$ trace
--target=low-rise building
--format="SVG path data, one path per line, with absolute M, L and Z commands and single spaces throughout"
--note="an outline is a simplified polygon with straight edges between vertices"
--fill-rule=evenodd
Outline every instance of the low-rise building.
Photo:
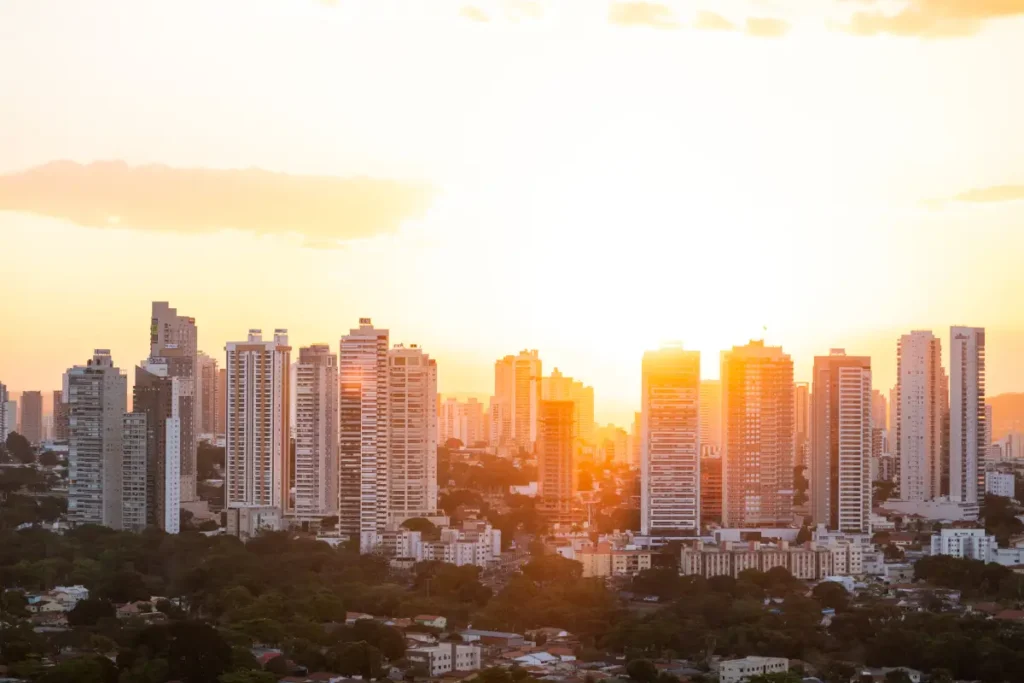
M 700 542 L 682 549 L 680 559 L 680 574 L 685 575 L 699 575 L 707 578 L 723 575 L 738 577 L 744 570 L 756 570 L 765 572 L 775 567 L 784 567 L 795 577 L 804 580 L 819 580 L 832 575 L 856 576 L 864 573 L 863 546 L 858 543 L 833 541 L 826 544 L 813 542 L 798 546 L 792 546 L 786 541 L 770 544 L 753 541 L 745 543 L 724 542 L 718 545 L 705 545 Z
M 478 642 L 484 645 L 492 645 L 509 648 L 518 648 L 524 645 L 525 640 L 523 635 L 514 633 L 482 630 L 474 629 L 468 629 L 461 632 L 460 635 L 464 642 L 471 643 Z
M 984 528 L 967 529 L 963 528 L 945 528 L 931 536 L 931 555 L 946 555 L 960 558 L 973 559 L 988 562 L 998 548 L 995 537 L 987 534 Z
M 985 473 L 985 480 L 986 492 L 993 495 L 1011 498 L 1015 498 L 1015 478 L 1013 474 L 1005 473 L 994 471 L 990 471 Z
M 446 617 L 437 615 L 418 615 L 413 618 L 413 622 L 419 625 L 424 626 L 441 629 L 446 629 L 447 621 Z
M 719 683 L 744 683 L 754 676 L 775 673 L 783 673 L 789 671 L 789 660 L 785 658 L 751 656 L 740 659 L 720 661 L 719 668 Z
M 430 676 L 435 677 L 456 671 L 475 671 L 481 669 L 482 653 L 481 647 L 474 645 L 459 644 L 452 642 L 429 647 L 419 647 L 408 649 L 405 656 L 411 661 L 424 664 Z
M 621 577 L 635 576 L 641 571 L 652 568 L 652 553 L 647 550 L 621 550 L 613 549 L 608 543 L 601 543 L 595 547 L 574 551 L 575 559 L 581 563 L 583 568 L 582 577 L 587 578 L 597 577 L 603 578 L 614 576 Z

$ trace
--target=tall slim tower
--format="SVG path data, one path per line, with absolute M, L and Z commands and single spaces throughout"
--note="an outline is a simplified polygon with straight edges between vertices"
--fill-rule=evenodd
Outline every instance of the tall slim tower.
M 717 454 L 721 448 L 722 420 L 722 390 L 720 380 L 702 380 L 700 384 L 700 402 L 699 406 L 700 416 L 700 442 L 703 455 Z
M 476 398 L 471 398 L 466 401 L 460 401 L 454 398 L 448 398 L 439 405 L 438 426 L 438 441 L 443 444 L 449 439 L 457 439 L 468 447 L 488 440 L 488 434 L 484 417 L 483 405 Z
M 196 428 L 198 434 L 212 436 L 217 434 L 217 407 L 219 399 L 217 395 L 219 386 L 218 377 L 218 363 L 216 359 L 200 352 L 197 356 L 197 366 L 198 388 L 196 392 L 196 412 L 199 416 Z
M 988 446 L 986 442 L 987 428 L 987 413 L 985 401 L 985 329 L 975 327 L 952 327 L 950 331 L 950 498 L 955 501 L 974 503 L 983 502 L 985 490 L 985 474 L 984 461 Z
M 228 342 L 226 349 L 227 397 L 225 462 L 226 466 L 225 503 L 227 507 L 271 506 L 283 510 L 288 500 L 291 486 L 289 460 L 290 451 L 289 394 L 290 348 L 286 329 L 276 329 L 273 341 L 263 341 L 260 329 L 250 329 L 247 342 Z
M 497 404 L 506 406 L 508 411 L 507 433 L 500 433 L 500 440 L 505 443 L 514 443 L 519 449 L 532 452 L 537 440 L 539 409 L 542 393 L 542 364 L 537 350 L 523 350 L 516 356 L 506 356 L 495 363 L 495 399 Z M 503 430 L 506 424 L 503 420 L 500 424 Z
M 795 466 L 809 468 L 811 461 L 811 428 L 812 415 L 811 388 L 807 382 L 796 382 L 794 386 L 794 405 L 795 443 L 794 462 Z M 809 471 L 803 474 L 809 479 Z
M 327 343 L 301 348 L 296 368 L 295 423 L 295 500 L 289 511 L 299 521 L 319 521 L 325 517 L 336 514 L 338 501 L 338 461 L 339 419 L 338 396 L 339 387 L 337 357 L 331 353 Z
M 41 391 L 23 391 L 20 398 L 21 434 L 33 445 L 39 445 L 43 439 L 43 400 Z
M 14 431 L 14 425 L 8 426 L 10 419 L 8 415 L 7 406 L 9 399 L 9 394 L 6 386 L 0 381 L 0 441 L 5 441 L 7 436 L 10 431 Z
M 148 503 L 147 488 L 147 416 L 143 413 L 133 412 L 123 414 L 122 432 L 122 528 L 127 531 L 141 532 L 146 528 Z
M 540 406 L 538 452 L 538 475 L 540 510 L 551 522 L 568 523 L 572 521 L 572 506 L 576 490 L 574 461 L 575 439 L 575 408 L 571 401 L 542 400 Z
M 723 388 L 723 524 L 734 527 L 765 526 L 785 526 L 792 523 L 792 510 L 795 437 L 793 367 L 792 359 L 779 347 L 766 347 L 763 341 L 752 341 L 747 345 L 722 352 L 721 377 Z
M 700 355 L 698 351 L 687 351 L 679 347 L 668 347 L 645 352 L 642 363 L 641 460 L 641 535 L 661 537 L 698 535 L 700 531 Z
M 942 466 L 941 462 L 943 407 L 948 401 L 942 397 L 945 374 L 941 364 L 941 342 L 929 331 L 914 331 L 901 337 L 898 344 L 897 371 L 896 451 L 901 500 L 928 501 L 941 495 Z
M 371 318 L 361 318 L 359 327 L 340 339 L 340 390 L 339 397 L 340 411 L 339 530 L 360 541 L 360 548 L 365 551 L 372 549 L 372 538 L 386 525 L 388 508 L 387 434 L 388 416 L 388 358 L 389 330 L 374 328 Z
M 829 356 L 815 356 L 813 375 L 813 419 L 811 424 L 812 446 L 810 470 L 812 518 L 816 524 L 824 524 L 829 529 L 852 533 L 870 533 L 871 496 L 870 459 L 872 448 L 872 394 L 870 357 L 846 356 L 843 349 L 833 349 Z
M 54 440 L 62 442 L 66 442 L 69 437 L 69 421 L 68 406 L 65 389 L 52 391 Z
M 594 395 L 593 387 L 584 385 L 581 381 L 563 375 L 556 367 L 552 372 L 551 376 L 542 378 L 541 393 L 542 400 L 551 401 L 571 401 L 574 405 L 574 432 L 579 441 L 589 444 L 595 444 Z
M 162 529 L 168 533 L 178 533 L 180 526 L 181 480 L 180 472 L 183 455 L 182 417 L 190 407 L 187 397 L 182 394 L 181 387 L 186 380 L 170 376 L 168 364 L 149 360 L 136 367 L 133 395 L 133 411 L 145 415 L 145 439 L 146 525 Z
M 388 478 L 390 484 L 388 496 L 389 510 L 388 523 L 399 524 L 410 518 L 433 516 L 437 511 L 438 488 L 437 481 L 437 365 L 418 345 L 404 346 L 398 345 L 387 353 L 387 428 Z
M 227 370 L 221 367 L 217 373 L 216 411 L 215 420 L 215 434 L 219 436 L 225 435 L 226 431 L 227 395 Z
M 196 396 L 198 378 L 197 343 L 197 329 L 194 318 L 178 315 L 176 308 L 171 308 L 167 302 L 153 302 L 150 333 L 151 348 L 150 360 L 159 363 L 161 358 L 166 359 L 170 376 L 181 378 L 180 392 L 189 405 L 182 419 L 181 501 L 188 502 L 197 500 L 196 460 L 198 426 L 200 422 L 199 405 Z
M 84 524 L 88 523 L 99 524 L 118 529 L 122 529 L 123 447 L 123 433 L 127 399 L 127 378 L 113 363 L 108 349 L 97 349 L 92 359 L 83 366 L 74 366 L 67 371 L 70 417 L 68 518 L 71 523 Z

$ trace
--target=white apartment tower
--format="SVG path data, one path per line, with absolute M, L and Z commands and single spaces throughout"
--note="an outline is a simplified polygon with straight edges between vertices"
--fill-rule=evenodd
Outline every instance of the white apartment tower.
M 552 372 L 551 376 L 542 378 L 541 395 L 543 401 L 571 401 L 574 405 L 573 412 L 574 430 L 575 438 L 587 444 L 595 444 L 594 395 L 593 387 L 585 385 L 581 382 L 565 376 L 556 367 Z
M 644 353 L 642 366 L 641 455 L 641 535 L 662 537 L 699 535 L 700 530 L 700 355 L 698 351 L 686 351 L 679 347 L 668 347 Z
M 897 352 L 896 429 L 896 450 L 900 498 L 909 501 L 928 501 L 940 496 L 942 468 L 941 458 L 943 405 L 947 402 L 944 396 L 944 373 L 941 363 L 941 342 L 929 331 L 914 331 L 900 338 Z
M 812 445 L 809 472 L 812 517 L 815 524 L 824 524 L 827 529 L 850 533 L 870 533 L 871 498 L 872 400 L 871 362 L 869 357 L 847 356 L 843 349 L 833 349 L 828 356 L 815 357 L 813 371 L 811 438 Z
M 276 329 L 272 341 L 263 341 L 261 329 L 250 329 L 247 341 L 227 343 L 226 350 L 227 389 L 226 422 L 226 462 L 225 505 L 229 508 L 254 507 L 273 507 L 283 510 L 288 502 L 291 485 L 288 462 L 290 453 L 289 396 L 290 348 L 286 329 Z
M 761 341 L 752 341 L 747 345 L 722 352 L 721 375 L 723 394 L 723 524 L 734 527 L 787 526 L 792 523 L 792 510 L 795 438 L 793 364 L 791 358 L 779 347 L 768 347 Z
M 198 500 L 196 475 L 197 439 L 201 421 L 200 402 L 197 393 L 199 378 L 197 329 L 194 318 L 178 315 L 176 308 L 171 308 L 167 302 L 153 302 L 150 333 L 150 360 L 156 362 L 166 358 L 169 376 L 181 378 L 180 391 L 188 406 L 182 418 L 181 500 L 187 502 Z
M 985 328 L 967 327 L 951 327 L 950 334 L 950 440 L 949 492 L 951 500 L 969 503 L 980 503 L 984 501 L 985 483 L 984 459 L 988 448 L 988 413 L 985 402 Z
M 497 435 L 497 445 L 513 444 L 521 450 L 533 452 L 537 439 L 539 411 L 542 392 L 542 364 L 537 350 L 523 350 L 516 356 L 507 356 L 495 362 L 495 394 L 491 405 L 496 405 L 498 410 L 506 410 L 507 420 L 496 420 L 492 415 L 492 422 L 500 431 Z
M 408 347 L 397 345 L 387 353 L 387 431 L 389 524 L 400 524 L 409 518 L 436 516 L 438 491 L 437 480 L 437 364 L 415 344 Z
M 389 330 L 374 328 L 371 318 L 361 318 L 359 327 L 340 339 L 339 373 L 340 379 L 339 402 L 340 406 L 339 487 L 339 530 L 351 538 L 360 539 L 360 548 L 367 551 L 372 549 L 376 532 L 386 526 L 388 508 L 388 457 L 387 446 L 388 406 L 388 358 Z
M 73 524 L 98 524 L 118 529 L 122 529 L 123 435 L 127 398 L 127 378 L 112 362 L 109 349 L 97 349 L 86 365 L 68 369 L 69 433 L 69 474 L 68 519 Z
M 338 495 L 339 386 L 337 358 L 325 343 L 300 348 L 298 361 L 295 365 L 295 502 L 289 511 L 298 521 L 318 521 L 337 513 Z
M 438 422 L 438 441 L 443 444 L 450 439 L 457 439 L 468 447 L 478 443 L 488 441 L 488 431 L 484 416 L 483 406 L 476 398 L 471 398 L 465 401 L 460 401 L 454 398 L 449 398 L 440 402 Z
M 145 413 L 132 412 L 124 414 L 122 428 L 123 432 L 122 447 L 122 528 L 127 531 L 141 532 L 146 528 L 148 519 L 147 510 L 147 417 Z

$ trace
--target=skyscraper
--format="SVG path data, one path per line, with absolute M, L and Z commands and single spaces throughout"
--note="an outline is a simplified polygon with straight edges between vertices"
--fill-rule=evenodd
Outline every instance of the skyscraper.
M 23 391 L 20 400 L 21 409 L 20 410 L 21 418 L 20 433 L 33 445 L 39 445 L 43 439 L 43 403 L 41 391 Z
M 150 359 L 136 367 L 133 394 L 133 412 L 145 415 L 145 525 L 157 527 L 169 533 L 178 533 L 180 528 L 181 480 L 180 473 L 185 444 L 182 437 L 183 417 L 191 407 L 181 390 L 184 378 L 169 376 L 168 364 Z
M 339 387 L 337 358 L 325 343 L 300 348 L 298 361 L 295 367 L 296 376 L 295 405 L 295 499 L 289 511 L 298 521 L 317 521 L 337 513 L 338 497 L 338 458 L 339 420 L 338 397 Z
M 574 405 L 574 432 L 578 440 L 588 444 L 595 444 L 594 395 L 593 387 L 584 385 L 583 382 L 564 376 L 556 367 L 552 372 L 551 376 L 542 378 L 541 393 L 542 400 L 559 401 L 572 401 Z
M 53 413 L 54 440 L 64 442 L 68 440 L 69 436 L 69 415 L 65 389 L 52 391 Z
M 260 329 L 250 329 L 247 342 L 228 342 L 226 348 L 227 398 L 225 463 L 226 467 L 225 500 L 226 507 L 273 507 L 283 510 L 288 499 L 291 486 L 288 458 L 290 453 L 289 392 L 290 348 L 286 329 L 276 329 L 273 341 L 263 341 Z
M 360 326 L 341 338 L 339 363 L 340 387 L 340 433 L 339 530 L 354 539 L 360 539 L 360 549 L 370 550 L 378 530 L 386 526 L 388 508 L 387 434 L 388 414 L 388 358 L 389 330 L 374 328 L 371 318 L 360 318 Z
M 0 441 L 5 441 L 9 432 L 14 431 L 16 418 L 13 418 L 8 415 L 8 410 L 7 405 L 10 399 L 7 387 L 0 381 Z
M 217 373 L 217 389 L 215 401 L 216 406 L 215 425 L 215 434 L 219 436 L 225 435 L 226 431 L 227 395 L 227 370 L 224 368 L 220 368 Z
M 870 533 L 871 496 L 872 406 L 871 362 L 869 357 L 846 356 L 843 349 L 833 349 L 829 355 L 815 357 L 813 371 L 813 387 L 812 454 L 810 468 L 812 520 L 817 524 L 824 524 L 828 529 L 851 533 Z
M 70 418 L 68 519 L 72 523 L 83 524 L 88 523 L 99 524 L 118 529 L 122 528 L 123 448 L 123 435 L 127 398 L 127 378 L 113 363 L 108 349 L 97 349 L 92 359 L 83 366 L 74 366 L 68 370 L 68 391 Z
M 539 407 L 542 388 L 542 364 L 537 350 L 523 350 L 516 356 L 507 356 L 495 362 L 495 398 L 498 404 L 507 406 L 508 413 L 507 432 L 503 432 L 498 436 L 501 444 L 512 443 L 521 450 L 532 452 L 537 439 Z M 505 422 L 501 421 L 499 425 L 501 429 L 505 429 Z
M 198 411 L 199 403 L 196 396 L 198 378 L 197 343 L 197 329 L 194 318 L 177 315 L 177 310 L 165 302 L 153 302 L 150 333 L 150 361 L 157 362 L 165 358 L 170 376 L 182 379 L 179 390 L 189 406 L 182 416 L 182 442 L 183 458 L 181 464 L 181 501 L 188 502 L 197 500 L 196 464 L 198 427 L 200 420 Z
M 133 412 L 123 414 L 122 429 L 122 528 L 127 531 L 140 532 L 146 528 L 148 519 L 147 512 L 148 503 L 147 488 L 147 416 L 143 413 Z
M 897 351 L 896 434 L 895 438 L 900 499 L 912 501 L 927 501 L 940 496 L 942 468 L 941 462 L 943 407 L 947 402 L 942 396 L 944 383 L 944 371 L 941 365 L 941 342 L 930 331 L 915 331 L 900 337 Z
M 721 447 L 722 415 L 721 381 L 717 380 L 700 380 L 699 398 L 700 439 L 702 454 L 717 454 Z
M 811 432 L 812 410 L 810 385 L 806 382 L 796 382 L 794 386 L 794 419 L 796 439 L 794 457 L 794 463 L 796 467 L 809 468 L 811 459 Z M 803 475 L 809 479 L 809 472 L 805 471 Z
M 540 500 L 540 510 L 551 522 L 568 523 L 572 521 L 573 500 L 576 492 L 574 455 L 575 447 L 575 408 L 571 401 L 545 401 L 540 402 L 538 453 L 538 492 Z
M 196 412 L 199 417 L 196 427 L 198 434 L 212 436 L 217 434 L 217 409 L 219 402 L 218 392 L 219 386 L 219 376 L 217 360 L 203 353 L 198 353 L 197 358 L 197 365 L 198 389 L 196 393 Z
M 888 409 L 886 397 L 880 390 L 873 390 L 872 395 L 871 414 L 873 427 L 884 430 L 888 429 Z
M 985 474 L 984 461 L 988 446 L 986 442 L 987 428 L 987 414 L 985 400 L 985 328 L 967 327 L 952 327 L 950 331 L 950 438 L 950 500 L 971 503 L 983 503 L 985 490 Z
M 700 373 L 700 355 L 698 351 L 687 351 L 679 347 L 667 347 L 659 350 L 645 352 L 642 363 L 641 428 L 641 535 L 662 537 L 696 535 L 700 533 L 700 421 L 699 417 Z
M 389 523 L 397 525 L 411 518 L 434 516 L 437 511 L 437 363 L 416 345 L 406 346 L 397 345 L 387 353 L 387 417 L 388 491 Z
M 721 377 L 723 388 L 723 479 L 723 524 L 735 527 L 789 525 L 792 521 L 792 509 L 795 436 L 793 366 L 791 358 L 779 347 L 766 347 L 763 341 L 752 341 L 747 345 L 722 352 Z

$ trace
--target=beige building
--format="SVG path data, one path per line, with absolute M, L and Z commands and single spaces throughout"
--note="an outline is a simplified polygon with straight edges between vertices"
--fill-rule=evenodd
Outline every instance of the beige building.
M 851 533 L 870 533 L 871 525 L 872 384 L 871 359 L 865 356 L 847 356 L 843 349 L 833 349 L 829 355 L 815 357 L 813 369 L 813 393 L 812 454 L 810 472 L 811 513 L 814 524 L 824 524 L 827 529 Z
M 650 551 L 632 550 L 617 550 L 606 544 L 599 544 L 598 546 L 577 551 L 574 558 L 582 564 L 583 569 L 582 578 L 631 577 L 646 569 L 650 569 L 652 565 L 652 555 Z
M 34 446 L 39 445 L 43 440 L 43 400 L 41 391 L 23 391 L 20 398 L 20 433 Z
M 809 543 L 799 546 L 792 546 L 784 541 L 774 544 L 755 542 L 724 542 L 719 545 L 705 545 L 699 542 L 682 548 L 680 559 L 680 573 L 685 576 L 694 575 L 709 578 L 716 576 L 731 576 L 735 578 L 746 569 L 766 572 L 775 567 L 784 567 L 796 578 L 803 580 L 821 580 L 829 576 L 858 576 L 864 573 L 864 547 L 856 542 L 834 540 L 827 543 Z
M 522 451 L 533 452 L 538 436 L 539 418 L 543 373 L 538 351 L 534 350 L 523 350 L 516 356 L 507 356 L 495 362 L 495 385 L 494 402 L 508 411 L 508 419 L 492 420 L 498 429 L 497 440 L 493 445 L 513 444 Z
M 387 353 L 387 441 L 388 521 L 393 524 L 400 524 L 409 518 L 433 516 L 437 514 L 438 487 L 437 482 L 437 364 L 417 345 L 405 346 L 397 345 Z
M 720 380 L 701 380 L 699 393 L 700 429 L 700 439 L 702 454 L 717 454 L 721 447 L 722 425 L 722 407 L 721 384 Z
M 219 376 L 217 360 L 203 353 L 198 353 L 197 358 L 198 387 L 196 393 L 197 412 L 199 419 L 197 426 L 198 434 L 206 436 L 214 436 L 218 435 L 217 426 L 217 409 L 219 402 L 218 392 L 219 386 Z
M 450 439 L 458 439 L 465 447 L 471 447 L 482 442 L 488 442 L 489 436 L 483 406 L 477 399 L 473 398 L 463 401 L 453 398 L 449 398 L 440 402 L 438 425 L 438 444 L 444 444 Z
M 538 474 L 540 510 L 554 522 L 571 522 L 576 488 L 574 413 L 574 407 L 572 401 L 542 401 L 540 405 L 540 423 L 538 447 Z
M 299 361 L 294 365 L 295 373 L 295 457 L 294 499 L 290 500 L 286 513 L 298 522 L 316 522 L 337 513 L 338 493 L 338 458 L 339 418 L 338 395 L 339 387 L 337 358 L 326 343 L 299 348 Z
M 150 332 L 150 362 L 160 362 L 163 358 L 169 369 L 169 376 L 181 379 L 180 390 L 188 405 L 182 417 L 181 433 L 183 458 L 181 464 L 181 501 L 189 502 L 198 500 L 197 490 L 196 467 L 198 426 L 200 422 L 199 406 L 196 396 L 198 377 L 198 355 L 197 327 L 194 318 L 178 315 L 176 308 L 171 308 L 167 302 L 153 302 Z
M 928 331 L 914 331 L 901 337 L 898 344 L 895 437 L 900 499 L 910 501 L 927 501 L 941 496 L 942 466 L 941 459 L 944 411 L 948 406 L 945 373 L 942 367 L 941 341 Z
M 744 683 L 754 676 L 783 673 L 789 671 L 789 660 L 785 658 L 750 656 L 740 659 L 722 661 L 719 666 L 719 683 Z
M 290 450 L 290 348 L 286 329 L 275 330 L 273 341 L 263 341 L 261 329 L 250 329 L 247 341 L 227 343 L 226 350 L 227 392 L 225 505 L 229 508 L 252 507 L 284 509 L 289 499 L 292 481 L 288 465 Z
M 761 341 L 752 341 L 747 345 L 722 352 L 721 373 L 723 388 L 723 524 L 732 527 L 756 527 L 787 526 L 792 523 L 792 510 L 795 439 L 793 365 L 791 358 L 779 347 L 768 347 Z

